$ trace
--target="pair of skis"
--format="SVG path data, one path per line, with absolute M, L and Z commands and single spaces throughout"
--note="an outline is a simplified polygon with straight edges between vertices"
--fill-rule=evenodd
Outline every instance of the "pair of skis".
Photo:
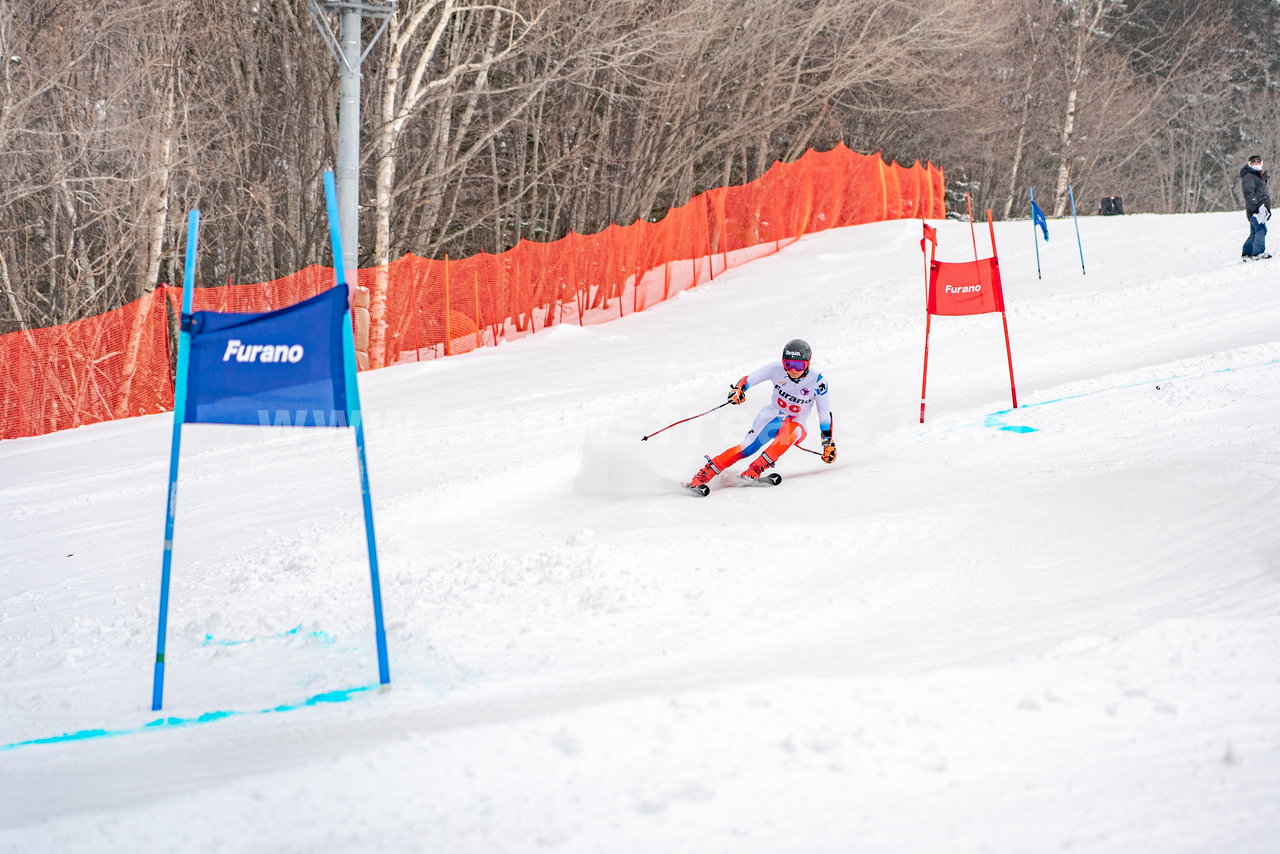
M 757 478 L 750 478 L 741 476 L 737 477 L 737 481 L 744 486 L 763 487 L 769 487 L 779 485 L 782 481 L 782 476 L 775 472 L 768 472 Z M 710 494 L 710 487 L 706 484 L 683 484 L 684 488 L 688 489 L 694 496 L 705 497 Z
M 781 475 L 775 472 L 768 472 L 757 478 L 750 478 L 739 475 L 737 479 L 740 484 L 747 486 L 766 487 L 779 485 L 782 480 Z M 734 402 L 730 399 L 706 411 L 675 422 L 641 438 L 643 442 L 664 431 L 678 425 L 704 416 Z M 710 495 L 710 487 L 706 484 L 696 484 L 686 483 L 681 486 L 700 498 Z M 813 451 L 797 444 L 801 450 L 821 456 L 818 452 Z M 801 440 L 803 439 L 803 430 Z

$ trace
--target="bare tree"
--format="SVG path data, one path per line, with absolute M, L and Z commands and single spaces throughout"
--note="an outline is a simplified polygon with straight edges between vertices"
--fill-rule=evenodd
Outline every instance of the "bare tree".
M 366 64 L 363 194 L 372 204 L 361 233 L 363 262 L 383 267 L 404 252 L 458 256 L 658 217 L 703 189 L 757 179 L 775 161 L 840 142 L 906 162 L 926 157 L 946 168 L 953 191 L 1013 216 L 1028 184 L 1052 184 L 1054 213 L 1063 213 L 1068 185 L 1094 196 L 1132 187 L 1141 164 L 1146 209 L 1181 210 L 1234 206 L 1236 163 L 1244 153 L 1276 151 L 1279 7 L 1263 0 L 1006 0 L 999 16 L 980 0 L 799 0 L 784 4 L 769 0 L 471 0 L 402 0 L 385 39 Z M 247 0 L 0 0 L 0 331 L 58 323 L 118 306 L 175 277 L 187 207 L 205 212 L 199 283 L 265 281 L 328 258 L 320 173 L 332 160 L 336 128 L 335 70 L 300 0 L 274 4 Z M 373 287 L 375 362 L 385 359 L 386 281 Z M 1235 27 L 1213 11 L 1224 2 L 1248 27 Z

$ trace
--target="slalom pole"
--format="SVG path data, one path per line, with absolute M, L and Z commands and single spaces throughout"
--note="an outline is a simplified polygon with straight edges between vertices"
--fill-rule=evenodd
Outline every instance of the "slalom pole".
M 1082 275 L 1086 275 L 1082 246 L 1078 224 L 1078 220 L 1074 198 L 1073 186 L 1069 184 L 1069 194 L 1072 212 L 1073 220 L 1075 227 L 1082 269 Z
M 1011 390 L 1012 406 L 1013 410 L 1018 408 L 1015 379 L 1011 351 L 1011 345 L 1003 299 L 1003 293 L 1001 288 L 1001 314 L 1004 334 L 1006 341 L 1006 351 L 1008 362 Z M 992 249 L 992 255 L 998 271 L 998 258 L 996 250 L 994 227 L 991 210 L 987 209 L 987 213 Z
M 974 221 L 972 206 L 970 197 L 966 193 L 966 202 L 968 206 L 968 211 L 971 230 L 971 239 L 974 251 L 975 277 L 980 284 L 982 284 L 982 268 L 976 244 L 976 229 Z
M 1011 395 L 1012 409 L 1018 409 L 1016 387 L 1012 362 L 1010 338 L 1009 333 L 1006 314 L 1002 309 L 1001 314 L 1004 334 L 1006 341 L 1006 350 L 1009 368 L 1011 388 Z
M 923 365 L 922 384 L 920 404 L 920 423 L 923 424 L 925 420 L 927 373 L 932 314 L 926 310 L 926 333 L 924 346 Z
M 358 459 L 371 585 L 380 684 L 386 685 L 390 683 L 389 668 L 371 495 L 369 482 L 362 414 L 356 375 L 357 371 L 351 320 L 350 295 L 348 290 L 348 310 L 344 316 L 342 328 L 346 418 L 349 425 L 354 427 Z M 335 182 L 332 171 L 324 171 L 324 184 L 334 264 L 336 286 L 347 287 L 343 258 Z
M 672 423 L 652 433 L 642 437 L 642 441 L 646 441 L 651 438 L 677 425 L 702 417 L 723 407 L 730 404 L 731 401 L 726 401 L 706 411 Z
M 926 265 L 926 333 L 924 345 L 923 360 L 922 385 L 920 404 L 920 423 L 923 424 L 925 419 L 925 405 L 927 381 L 927 372 L 932 314 L 930 310 L 931 300 L 931 284 L 929 274 L 936 256 L 936 241 L 934 241 L 930 250 L 930 256 Z M 976 236 L 974 236 L 975 254 L 976 256 Z M 971 224 L 971 237 L 972 235 L 972 216 L 970 216 Z
M 1037 278 L 1042 279 L 1040 259 L 1038 248 L 1038 240 L 1036 236 L 1036 226 L 1034 214 L 1034 208 L 1031 220 L 1033 228 L 1033 244 L 1035 249 L 1035 253 L 1037 269 Z M 1034 206 L 1034 189 L 1029 187 L 1030 200 Z
M 975 264 L 979 261 L 978 251 L 976 245 L 976 233 L 975 229 L 972 205 L 970 196 L 966 192 L 966 202 L 968 209 L 968 216 L 971 229 L 971 236 L 974 252 Z
M 174 411 L 168 484 L 161 585 L 158 617 L 157 644 L 153 678 L 152 711 L 161 710 L 163 701 L 165 654 L 174 533 L 176 514 L 176 502 L 182 426 L 185 418 L 190 340 L 189 319 L 192 312 L 200 213 L 194 209 L 189 212 L 184 273 L 184 287 L 174 392 Z
M 925 239 L 922 235 L 921 244 L 925 289 L 926 305 L 928 301 L 929 281 L 929 259 L 928 255 L 924 250 Z M 924 234 L 923 228 L 927 226 L 926 221 L 922 217 L 922 234 Z

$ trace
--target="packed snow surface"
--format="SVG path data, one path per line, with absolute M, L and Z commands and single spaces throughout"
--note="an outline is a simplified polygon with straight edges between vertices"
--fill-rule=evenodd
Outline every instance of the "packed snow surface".
M 1241 263 L 1244 215 L 1083 217 L 1084 274 L 1070 220 L 1052 220 L 1038 278 L 1030 222 L 996 225 L 1020 407 L 1012 410 L 1001 316 L 935 317 L 930 345 L 927 422 L 918 423 L 925 312 L 919 221 L 888 222 L 815 234 L 641 313 L 587 328 L 568 324 L 490 349 L 361 375 L 391 666 L 390 690 L 379 689 L 356 459 L 351 431 L 189 426 L 184 431 L 163 712 L 150 711 L 171 415 L 149 416 L 0 444 L 0 852 L 882 852 L 886 854 L 1280 852 L 1280 260 Z M 791 337 L 807 338 L 830 385 L 839 458 L 833 466 L 797 449 L 779 460 L 780 487 L 743 490 L 722 475 L 704 500 L 678 487 L 711 455 L 740 440 L 768 390 L 641 442 L 641 436 L 723 402 L 731 382 L 775 358 Z M 972 259 L 975 241 L 966 222 L 938 222 L 943 260 Z

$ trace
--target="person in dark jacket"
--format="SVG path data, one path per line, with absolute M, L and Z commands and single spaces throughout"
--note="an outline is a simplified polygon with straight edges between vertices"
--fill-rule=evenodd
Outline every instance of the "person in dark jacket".
M 1248 162 L 1240 171 L 1246 216 L 1249 218 L 1250 234 L 1242 249 L 1242 257 L 1245 261 L 1272 257 L 1265 251 L 1266 223 L 1270 216 L 1271 202 L 1267 186 L 1269 175 L 1263 168 L 1262 157 L 1258 155 L 1249 156 Z

